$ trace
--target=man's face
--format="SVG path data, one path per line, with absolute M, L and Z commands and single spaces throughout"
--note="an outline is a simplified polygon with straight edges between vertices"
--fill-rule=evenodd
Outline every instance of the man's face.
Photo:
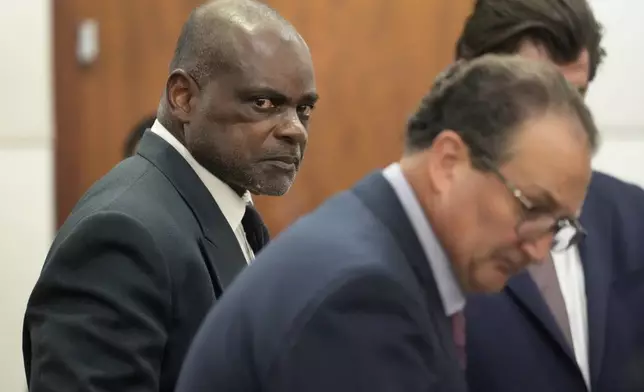
M 268 28 L 250 32 L 244 31 L 237 37 L 235 50 L 239 67 L 212 79 L 188 98 L 190 111 L 184 126 L 184 144 L 199 163 L 239 193 L 247 190 L 255 194 L 281 195 L 288 191 L 300 166 L 307 142 L 309 119 L 317 98 L 312 62 L 308 48 L 298 35 L 283 33 L 280 29 Z
M 578 123 L 564 117 L 551 116 L 528 124 L 525 131 L 516 139 L 515 158 L 499 169 L 503 175 L 537 205 L 537 210 L 555 217 L 576 216 L 580 210 L 591 175 L 590 161 L 591 153 L 583 140 L 576 140 L 570 135 L 579 135 L 582 130 L 571 131 L 570 127 L 581 127 Z M 512 275 L 534 261 L 545 259 L 551 248 L 552 235 L 545 235 L 533 241 L 522 241 L 517 234 L 516 219 L 513 227 L 509 226 L 511 216 L 503 213 L 499 198 L 484 191 L 490 198 L 486 203 L 484 197 L 478 200 L 478 218 L 481 238 L 463 274 L 471 289 L 488 292 L 501 290 Z M 589 85 L 590 65 L 589 53 L 585 49 L 576 60 L 568 64 L 555 64 L 543 48 L 529 41 L 524 41 L 516 54 L 527 58 L 553 63 L 570 83 L 577 87 L 583 97 L 586 93 Z M 504 234 L 493 239 L 495 232 Z M 521 208 L 515 199 L 515 207 Z
M 583 97 L 585 95 L 588 88 L 590 73 L 590 58 L 587 50 L 583 50 L 578 58 L 571 63 L 562 65 L 555 64 L 563 75 L 570 83 L 578 88 Z M 545 61 L 553 63 L 548 53 L 540 46 L 526 40 L 519 47 L 517 54 L 523 57 L 540 61 Z
M 536 236 L 525 236 L 524 228 L 535 222 L 550 221 L 554 222 L 562 218 L 576 217 L 584 199 L 591 173 L 590 163 L 591 157 L 581 124 L 577 119 L 566 114 L 549 113 L 535 117 L 525 122 L 510 142 L 511 155 L 508 161 L 496 168 L 499 173 L 475 170 L 470 164 L 469 157 L 454 169 L 444 187 L 441 209 L 449 221 L 451 237 L 446 239 L 456 274 L 466 290 L 474 292 L 499 292 L 511 276 L 537 260 L 543 260 L 551 248 L 553 237 L 550 224 Z M 533 206 L 528 212 L 508 185 L 518 189 Z

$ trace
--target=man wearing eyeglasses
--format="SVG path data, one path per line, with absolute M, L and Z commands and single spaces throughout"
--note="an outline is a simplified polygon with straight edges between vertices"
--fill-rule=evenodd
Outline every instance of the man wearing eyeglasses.
M 601 173 L 594 172 L 581 215 L 582 228 L 577 219 L 560 219 L 554 227 L 557 231 L 552 252 L 544 261 L 511 279 L 501 294 L 469 297 L 466 312 L 467 327 L 468 379 L 470 392 L 619 392 L 644 391 L 644 253 L 644 190 Z M 554 63 L 563 75 L 584 95 L 604 55 L 601 45 L 601 30 L 586 0 L 478 0 L 457 45 L 457 59 L 470 59 L 488 53 L 515 53 L 530 59 Z M 535 226 L 545 225 L 556 214 L 557 200 L 544 193 L 539 196 L 506 182 L 521 204 L 529 221 L 545 220 L 543 224 L 529 223 Z M 553 151 L 561 148 L 553 143 Z M 536 161 L 535 167 L 544 164 Z
M 399 162 L 368 176 L 350 190 L 335 197 L 285 231 L 262 251 L 253 264 L 239 275 L 207 317 L 188 354 L 176 391 L 301 392 L 466 392 L 464 369 L 465 364 L 463 310 L 467 292 L 495 292 L 501 290 L 510 276 L 549 253 L 554 236 L 562 246 L 578 238 L 579 226 L 575 213 L 580 210 L 591 174 L 590 160 L 597 143 L 597 129 L 581 98 L 554 66 L 508 56 L 491 56 L 457 64 L 441 76 L 430 93 L 424 98 L 407 126 L 406 153 Z M 535 214 L 537 208 L 550 201 L 549 214 Z

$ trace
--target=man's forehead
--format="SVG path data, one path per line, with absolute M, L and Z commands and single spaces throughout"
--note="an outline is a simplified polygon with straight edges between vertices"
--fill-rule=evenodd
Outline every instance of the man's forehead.
M 576 121 L 563 115 L 552 114 L 529 120 L 518 133 L 511 148 L 513 156 L 506 169 L 510 171 L 517 184 L 529 188 L 547 191 L 562 206 L 574 213 L 579 209 L 580 205 L 574 205 L 582 200 L 591 174 L 590 164 L 591 154 L 584 139 L 583 129 L 574 129 L 582 126 Z
M 309 50 L 304 40 L 295 29 L 290 26 L 275 22 L 269 23 L 259 24 L 248 27 L 237 25 L 231 34 L 234 38 L 237 55 L 242 56 L 275 55 L 277 51 L 281 51 L 283 55 L 296 55 L 310 56 Z
M 290 39 L 277 35 L 273 32 L 256 32 L 254 40 L 245 40 L 244 44 L 238 47 L 238 70 L 231 75 L 231 81 L 240 89 L 272 89 L 287 97 L 295 99 L 301 95 L 315 92 L 315 81 L 312 61 L 308 49 L 302 40 Z

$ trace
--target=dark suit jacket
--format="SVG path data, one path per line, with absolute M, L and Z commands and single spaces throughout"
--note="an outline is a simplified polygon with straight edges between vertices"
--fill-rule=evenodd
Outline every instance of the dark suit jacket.
M 101 391 L 172 391 L 189 344 L 210 307 L 246 262 L 233 232 L 207 189 L 179 153 L 157 135 L 147 132 L 142 140 L 137 155 L 122 162 L 99 181 L 84 195 L 58 233 L 45 262 L 44 268 L 29 300 L 24 325 L 23 348 L 27 377 L 31 392 L 60 391 L 96 392 Z
M 368 177 L 353 189 L 333 198 L 311 214 L 300 220 L 264 249 L 252 265 L 242 272 L 207 318 L 188 355 L 177 388 L 177 392 L 235 391 L 290 392 L 357 392 L 466 391 L 464 375 L 457 362 L 449 322 L 443 310 L 428 262 L 404 211 L 388 182 L 378 173 Z
M 594 173 L 584 206 L 581 222 L 589 233 L 579 248 L 585 275 L 589 337 L 589 357 L 592 392 L 629 392 L 644 391 L 644 190 L 600 173 Z M 565 340 L 529 274 L 525 272 L 511 279 L 507 287 L 501 294 L 469 298 L 466 309 L 467 327 L 468 380 L 472 392 L 581 392 L 587 390 L 572 350 Z

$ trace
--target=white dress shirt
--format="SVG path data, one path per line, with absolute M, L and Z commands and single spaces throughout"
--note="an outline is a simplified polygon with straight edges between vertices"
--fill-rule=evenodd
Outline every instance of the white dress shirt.
M 151 131 L 163 139 L 178 151 L 180 155 L 184 158 L 206 187 L 212 196 L 234 233 L 238 241 L 247 262 L 253 261 L 254 256 L 253 251 L 248 242 L 242 223 L 242 219 L 245 213 L 246 205 L 252 202 L 251 195 L 247 192 L 241 197 L 231 188 L 211 173 L 196 161 L 184 145 L 182 145 L 157 119 L 151 127 Z
M 466 301 L 465 296 L 457 281 L 448 258 L 437 238 L 413 190 L 404 175 L 398 163 L 394 163 L 383 170 L 383 175 L 391 185 L 408 217 L 427 259 L 434 278 L 443 307 L 446 315 L 450 317 L 463 310 Z
M 567 311 L 576 359 L 589 391 L 590 389 L 590 381 L 588 347 L 588 336 L 587 305 L 584 274 L 582 262 L 577 247 L 572 247 L 564 252 L 552 252 L 552 257 L 564 302 Z

